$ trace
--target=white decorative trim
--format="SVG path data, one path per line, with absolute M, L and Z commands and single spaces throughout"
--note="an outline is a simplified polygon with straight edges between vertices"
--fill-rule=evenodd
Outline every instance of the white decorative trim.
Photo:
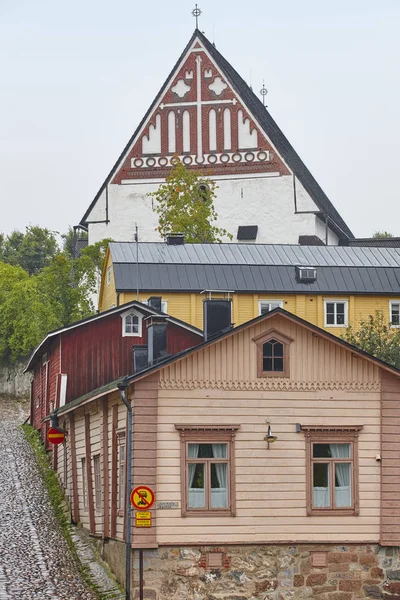
M 355 382 L 349 381 L 345 382 L 329 381 L 294 381 L 286 379 L 270 377 L 269 378 L 251 381 L 235 381 L 207 380 L 201 381 L 179 380 L 161 380 L 159 385 L 161 389 L 180 389 L 184 390 L 197 389 L 213 389 L 236 391 L 257 391 L 262 390 L 279 391 L 283 390 L 288 391 L 309 391 L 328 390 L 369 391 L 375 391 L 379 392 L 381 388 L 380 382 Z
M 281 176 L 279 172 L 268 172 L 264 173 L 251 173 L 244 175 L 239 174 L 237 175 L 212 175 L 212 181 L 242 179 L 240 180 L 251 179 L 259 179 L 275 177 L 279 177 Z M 121 181 L 121 184 L 126 185 L 143 185 L 141 184 L 153 185 L 159 183 L 165 183 L 165 178 L 155 178 L 150 180 L 148 179 L 126 179 Z
M 201 67 L 202 59 L 200 55 L 196 57 L 197 77 L 197 160 L 200 165 L 203 161 L 203 149 L 202 126 L 202 100 L 201 87 L 202 83 L 201 74 Z
M 179 79 L 176 84 L 176 85 L 171 88 L 171 91 L 175 94 L 182 98 L 191 90 L 191 87 L 185 83 L 184 79 Z
M 132 309 L 125 312 L 120 315 L 122 322 L 122 337 L 142 337 L 142 326 L 143 316 L 144 315 Z M 132 315 L 138 317 L 138 332 L 134 333 L 129 333 L 125 331 L 126 319 L 127 317 Z

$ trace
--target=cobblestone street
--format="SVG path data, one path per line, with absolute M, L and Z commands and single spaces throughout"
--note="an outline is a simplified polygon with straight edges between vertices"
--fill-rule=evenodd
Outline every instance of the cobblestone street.
M 0 600 L 47 600 L 51 599 L 68 600 L 95 600 L 98 596 L 89 589 L 80 576 L 68 546 L 52 513 L 52 509 L 37 468 L 34 455 L 22 432 L 18 427 L 26 418 L 26 406 L 0 397 Z

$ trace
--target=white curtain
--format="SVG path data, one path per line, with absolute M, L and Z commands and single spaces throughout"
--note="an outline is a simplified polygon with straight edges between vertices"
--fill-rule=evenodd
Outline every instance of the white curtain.
M 336 471 L 335 472 L 339 485 L 335 487 L 335 501 L 336 507 L 347 507 L 351 506 L 351 484 L 350 471 L 351 473 L 350 463 L 336 463 L 335 466 Z M 332 457 L 337 458 L 349 458 L 350 454 L 350 446 L 347 444 L 330 444 L 330 449 Z
M 196 469 L 196 463 L 188 463 L 188 486 L 189 490 L 188 497 L 188 508 L 205 508 L 205 488 L 192 488 L 193 483 Z M 188 458 L 192 459 L 198 457 L 199 451 L 199 444 L 188 444 Z
M 211 489 L 211 508 L 228 508 L 228 496 L 227 473 L 227 463 L 216 463 L 214 464 L 219 487 Z M 226 458 L 227 450 L 226 444 L 212 444 L 213 458 Z

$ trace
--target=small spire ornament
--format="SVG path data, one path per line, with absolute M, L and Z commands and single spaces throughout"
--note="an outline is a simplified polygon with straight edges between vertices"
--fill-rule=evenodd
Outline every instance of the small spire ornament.
M 196 4 L 194 9 L 191 14 L 195 17 L 196 21 L 196 29 L 198 29 L 198 22 L 200 15 L 201 17 L 202 12 L 200 8 L 199 9 L 197 4 Z
M 266 107 L 266 96 L 268 93 L 268 91 L 265 86 L 265 82 L 263 82 L 263 86 L 261 90 L 260 91 L 261 97 L 262 95 L 263 103 L 264 107 Z

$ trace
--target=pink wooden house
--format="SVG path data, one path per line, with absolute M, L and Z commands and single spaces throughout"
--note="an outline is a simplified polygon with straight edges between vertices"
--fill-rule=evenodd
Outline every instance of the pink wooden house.
M 133 441 L 133 485 L 149 486 L 157 497 L 151 509 L 151 527 L 132 527 L 132 549 L 145 548 L 145 598 L 164 600 L 219 598 L 241 600 L 312 598 L 320 600 L 352 600 L 358 598 L 400 598 L 400 434 L 400 371 L 281 309 L 277 309 L 155 365 L 149 365 L 126 380 L 134 414 Z M 59 448 L 58 473 L 71 504 L 74 519 L 102 540 L 103 554 L 124 583 L 124 517 L 126 411 L 117 388 L 94 392 L 80 401 L 61 407 L 58 414 L 69 433 L 66 449 Z

